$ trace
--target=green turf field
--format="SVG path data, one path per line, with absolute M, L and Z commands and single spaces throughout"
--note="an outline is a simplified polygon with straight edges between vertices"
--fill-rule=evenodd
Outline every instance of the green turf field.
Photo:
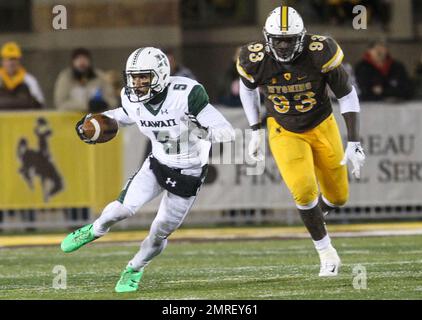
M 422 236 L 397 236 L 392 237 L 342 238 L 335 239 L 334 243 L 343 261 L 343 268 L 340 277 L 320 279 L 317 275 L 319 268 L 319 260 L 310 240 L 283 240 L 192 242 L 171 242 L 164 253 L 153 261 L 145 272 L 141 290 L 134 294 L 114 294 L 113 289 L 122 269 L 138 248 L 138 244 L 91 244 L 72 254 L 63 254 L 57 246 L 42 247 L 8 248 L 0 249 L 0 299 L 418 299 L 422 297 Z M 365 266 L 367 273 L 367 289 L 353 289 L 353 267 L 358 264 Z M 52 285 L 55 275 L 52 271 L 55 265 L 64 265 L 67 270 L 67 289 L 53 289 Z

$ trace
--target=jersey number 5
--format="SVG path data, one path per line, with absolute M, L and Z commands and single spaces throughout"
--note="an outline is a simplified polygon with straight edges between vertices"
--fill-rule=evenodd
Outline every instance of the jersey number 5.
M 174 90 L 186 90 L 187 86 L 188 85 L 182 84 L 178 84 L 176 83 L 173 87 Z

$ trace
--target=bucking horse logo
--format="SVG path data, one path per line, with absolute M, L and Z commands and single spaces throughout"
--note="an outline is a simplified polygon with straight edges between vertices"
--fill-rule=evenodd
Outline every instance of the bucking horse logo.
M 53 133 L 48 124 L 47 119 L 40 117 L 37 120 L 34 132 L 38 139 L 38 150 L 32 149 L 28 146 L 28 142 L 26 138 L 20 138 L 17 148 L 17 156 L 21 163 L 21 167 L 19 168 L 19 172 L 22 176 L 30 189 L 34 190 L 34 177 L 38 176 L 41 180 L 44 202 L 48 202 L 51 197 L 63 190 L 63 181 L 55 165 L 52 160 L 49 149 L 48 139 Z

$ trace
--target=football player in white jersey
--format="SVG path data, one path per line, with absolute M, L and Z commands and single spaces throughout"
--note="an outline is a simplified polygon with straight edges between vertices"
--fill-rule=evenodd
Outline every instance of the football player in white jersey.
M 194 203 L 197 193 L 206 176 L 209 152 L 212 142 L 228 142 L 234 140 L 235 133 L 228 121 L 209 103 L 208 96 L 203 86 L 196 81 L 183 77 L 170 77 L 170 66 L 167 57 L 160 49 L 145 46 L 134 51 L 127 60 L 125 74 L 125 86 L 121 91 L 122 107 L 102 113 L 118 122 L 119 126 L 137 125 L 140 131 L 152 141 L 152 152 L 140 168 L 128 181 L 117 199 L 106 206 L 98 219 L 68 235 L 62 242 L 61 247 L 64 252 L 72 252 L 107 233 L 112 225 L 137 213 L 143 205 L 164 192 L 157 214 L 150 228 L 150 232 L 142 243 L 139 251 L 127 265 L 115 287 L 115 292 L 132 292 L 138 289 L 144 269 L 154 257 L 161 253 L 166 246 L 168 236 L 180 226 Z M 76 131 L 84 142 L 93 143 L 84 136 L 81 126 L 86 117 L 77 123 Z

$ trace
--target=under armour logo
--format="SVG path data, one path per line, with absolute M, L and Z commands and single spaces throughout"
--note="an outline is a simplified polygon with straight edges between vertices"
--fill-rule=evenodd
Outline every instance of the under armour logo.
M 169 184 L 173 187 L 175 187 L 177 182 L 176 181 L 172 181 L 170 177 L 168 177 L 166 181 L 166 184 Z
M 161 114 L 168 114 L 168 110 L 166 109 L 162 110 L 161 109 Z

